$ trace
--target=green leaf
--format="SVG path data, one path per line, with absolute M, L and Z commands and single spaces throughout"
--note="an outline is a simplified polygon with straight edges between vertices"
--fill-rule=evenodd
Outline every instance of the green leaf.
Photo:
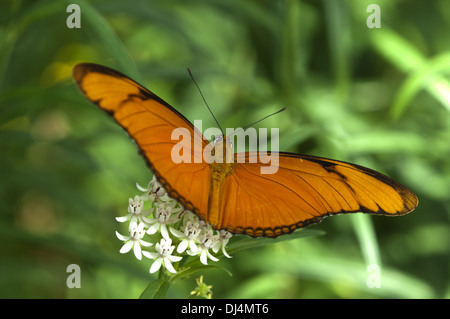
M 144 290 L 141 294 L 139 298 L 142 299 L 164 299 L 170 286 L 171 282 L 167 276 L 162 276 L 162 277 L 155 280 L 149 283 L 149 284 Z
M 186 268 L 182 270 L 177 272 L 177 274 L 173 276 L 171 280 L 172 282 L 179 279 L 185 278 L 191 276 L 196 273 L 202 271 L 206 269 L 216 268 L 221 269 L 226 272 L 229 276 L 232 276 L 232 273 L 227 269 L 218 265 L 206 265 L 200 264 L 196 264 L 199 263 L 199 259 L 197 257 L 192 263 L 188 263 Z

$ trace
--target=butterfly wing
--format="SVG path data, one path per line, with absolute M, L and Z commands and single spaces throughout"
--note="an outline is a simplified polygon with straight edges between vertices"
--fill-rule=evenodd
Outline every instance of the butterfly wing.
M 185 117 L 156 95 L 126 76 L 116 71 L 103 66 L 87 63 L 76 65 L 73 72 L 74 79 L 86 97 L 114 118 L 128 133 L 132 139 L 134 139 L 152 171 L 171 197 L 181 202 L 185 208 L 193 211 L 202 217 L 202 212 L 206 212 L 210 179 L 210 169 L 208 164 L 201 160 L 203 150 L 208 143 L 204 140 L 202 135 Z M 172 151 L 176 144 L 190 155 L 192 163 L 179 162 L 172 159 Z M 172 140 L 172 133 L 176 130 L 186 133 L 185 137 L 181 135 Z M 199 143 L 199 148 L 194 147 L 194 143 Z
M 417 197 L 407 188 L 390 178 L 373 170 L 354 164 L 312 156 L 301 155 L 288 153 L 279 153 L 278 163 L 279 167 L 275 174 L 261 174 L 260 169 L 268 159 L 254 152 L 236 154 L 233 173 L 224 181 L 223 190 L 223 204 L 217 228 L 224 228 L 233 233 L 242 233 L 257 237 L 261 236 L 272 237 L 291 232 L 299 228 L 321 221 L 324 217 L 335 214 L 360 212 L 391 216 L 402 215 L 414 210 L 418 203 Z M 258 161 L 254 164 L 250 162 L 250 157 L 257 157 Z

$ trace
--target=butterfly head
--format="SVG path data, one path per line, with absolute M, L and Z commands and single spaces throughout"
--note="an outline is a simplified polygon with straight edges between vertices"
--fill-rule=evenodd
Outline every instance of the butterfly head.
M 227 137 L 223 135 L 219 135 L 217 136 L 216 136 L 212 143 L 213 148 L 211 153 L 214 157 L 216 163 L 232 163 L 233 161 L 233 144 L 230 138 Z

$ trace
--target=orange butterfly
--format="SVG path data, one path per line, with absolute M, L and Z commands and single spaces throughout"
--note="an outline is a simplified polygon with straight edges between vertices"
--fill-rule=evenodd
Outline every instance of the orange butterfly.
M 73 73 L 74 79 L 87 98 L 113 117 L 136 142 L 149 167 L 172 198 L 176 199 L 187 209 L 192 211 L 216 229 L 224 229 L 236 234 L 245 234 L 255 237 L 275 237 L 321 221 L 324 217 L 335 214 L 360 212 L 390 216 L 404 215 L 414 210 L 418 203 L 417 196 L 404 186 L 390 178 L 373 170 L 354 164 L 313 156 L 280 152 L 277 163 L 278 171 L 274 174 L 262 174 L 260 168 L 267 164 L 269 155 L 256 152 L 232 154 L 228 138 L 224 137 L 215 140 L 215 149 L 223 149 L 224 162 L 216 161 L 208 163 L 204 160 L 197 160 L 191 163 L 182 162 L 176 163 L 171 158 L 172 149 L 179 142 L 171 139 L 173 130 L 181 128 L 190 134 L 191 138 L 182 145 L 197 159 L 200 154 L 192 146 L 201 139 L 201 152 L 211 143 L 180 113 L 156 95 L 126 76 L 112 69 L 95 64 L 85 63 L 75 66 Z M 256 157 L 257 161 L 249 162 Z

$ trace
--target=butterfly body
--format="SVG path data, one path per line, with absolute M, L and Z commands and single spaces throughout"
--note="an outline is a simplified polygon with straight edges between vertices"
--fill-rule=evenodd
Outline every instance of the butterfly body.
M 208 202 L 208 212 L 206 220 L 214 227 L 220 224 L 220 214 L 221 208 L 224 205 L 222 196 L 224 183 L 228 177 L 232 174 L 235 166 L 232 148 L 232 143 L 230 139 L 222 135 L 216 137 L 211 144 L 211 155 L 214 159 L 209 161 L 211 175 L 210 188 Z
M 361 212 L 380 215 L 397 216 L 406 214 L 414 210 L 418 203 L 416 195 L 407 188 L 389 177 L 368 168 L 345 162 L 308 155 L 280 152 L 275 154 L 262 152 L 245 152 L 233 154 L 231 139 L 220 135 L 211 143 L 180 113 L 156 95 L 123 74 L 103 66 L 84 62 L 74 67 L 74 79 L 86 97 L 115 119 L 118 124 L 123 127 L 135 142 L 148 165 L 169 195 L 217 229 L 225 229 L 233 233 L 241 233 L 256 237 L 262 236 L 275 237 L 321 221 L 324 217 L 337 214 Z M 273 166 L 277 169 L 264 175 L 263 170 Z

